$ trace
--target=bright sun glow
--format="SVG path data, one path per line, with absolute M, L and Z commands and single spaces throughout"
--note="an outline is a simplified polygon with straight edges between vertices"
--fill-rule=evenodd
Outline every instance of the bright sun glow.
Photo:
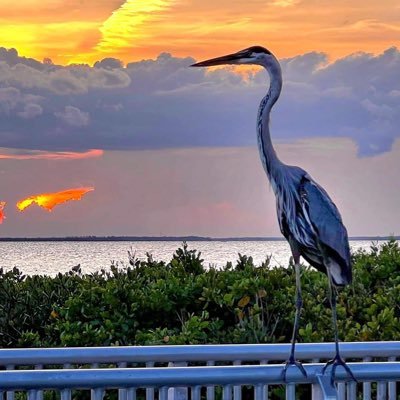
M 149 36 L 144 29 L 142 29 L 143 24 L 151 20 L 157 20 L 161 14 L 171 7 L 174 1 L 158 0 L 126 0 L 124 4 L 119 8 L 113 12 L 111 16 L 105 21 L 100 29 L 103 37 L 96 47 L 96 50 L 103 53 L 114 53 L 122 48 L 134 47 L 137 42 Z
M 84 187 L 82 188 L 70 189 L 58 192 L 52 193 L 45 193 L 31 196 L 20 201 L 16 205 L 19 211 L 23 211 L 32 204 L 35 203 L 39 206 L 51 212 L 53 208 L 58 205 L 72 200 L 81 200 L 82 196 L 89 192 L 94 190 L 94 187 Z
M 3 221 L 5 218 L 4 212 L 4 208 L 6 204 L 6 202 L 2 201 L 4 202 L 0 202 L 0 224 L 4 222 Z

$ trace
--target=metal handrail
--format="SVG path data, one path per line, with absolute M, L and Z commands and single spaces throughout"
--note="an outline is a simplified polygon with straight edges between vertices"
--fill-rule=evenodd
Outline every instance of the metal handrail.
M 286 384 L 286 400 L 296 399 L 296 384 L 303 383 L 311 385 L 313 400 L 329 399 L 356 400 L 359 388 L 354 381 L 345 382 L 348 377 L 343 368 L 338 367 L 336 373 L 337 389 L 331 385 L 329 369 L 325 375 L 321 374 L 323 365 L 319 363 L 333 357 L 335 353 L 335 343 L 308 343 L 296 345 L 296 358 L 302 361 L 308 376 L 304 377 L 296 367 L 290 367 L 284 382 L 281 374 L 284 366 L 278 363 L 288 359 L 291 344 L 220 345 L 92 347 L 17 349 L 0 349 L 0 365 L 8 369 L 0 372 L 0 399 L 14 400 L 16 390 L 27 390 L 28 400 L 42 400 L 45 389 L 60 390 L 61 400 L 71 400 L 74 389 L 91 389 L 91 400 L 102 400 L 106 389 L 119 388 L 118 399 L 123 400 L 136 400 L 136 389 L 146 388 L 146 400 L 187 400 L 190 390 L 192 400 L 200 400 L 202 387 L 206 386 L 207 400 L 215 400 L 215 386 L 222 386 L 224 400 L 242 400 L 242 385 L 254 385 L 254 400 L 268 400 L 269 385 Z M 340 343 L 340 350 L 343 357 L 349 361 L 359 361 L 348 364 L 356 377 L 362 384 L 363 400 L 371 400 L 375 387 L 372 382 L 377 382 L 376 387 L 378 399 L 397 400 L 397 387 L 400 381 L 400 342 L 366 342 Z M 83 365 L 91 369 L 73 369 Z M 221 362 L 230 366 L 214 366 Z M 207 367 L 198 367 L 199 363 L 206 363 Z M 242 362 L 253 365 L 242 366 Z M 143 365 L 147 368 L 137 368 Z
M 312 384 L 318 382 L 318 377 L 322 375 L 323 363 L 303 365 L 307 373 L 307 378 L 297 368 L 289 369 L 285 381 L 282 375 L 283 365 L 200 367 L 151 368 L 111 368 L 78 370 L 74 369 L 54 370 L 22 370 L 0 371 L 0 390 L 60 389 L 92 389 L 101 388 L 105 389 L 124 388 L 143 388 L 152 387 L 156 388 L 182 386 L 239 385 L 283 384 L 287 382 L 299 384 Z M 357 381 L 385 381 L 400 380 L 400 362 L 370 362 L 368 363 L 348 363 Z M 337 368 L 335 381 L 348 381 L 349 377 L 344 369 Z
M 137 363 L 146 362 L 179 362 L 233 361 L 250 361 L 271 360 L 275 361 L 286 360 L 290 351 L 290 344 L 247 344 L 245 345 L 195 345 L 163 346 L 131 346 L 97 347 L 84 348 L 80 347 L 58 348 L 6 349 L 0 349 L 0 365 L 6 366 L 11 365 L 49 365 L 76 363 L 112 363 L 133 362 Z M 341 355 L 347 359 L 379 358 L 400 357 L 400 342 L 392 341 L 385 342 L 352 342 L 340 343 Z M 335 353 L 334 343 L 301 343 L 296 345 L 296 356 L 299 360 L 328 359 L 333 357 Z

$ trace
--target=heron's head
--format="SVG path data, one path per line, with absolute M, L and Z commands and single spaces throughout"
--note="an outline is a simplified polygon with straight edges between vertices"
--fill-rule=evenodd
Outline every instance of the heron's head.
M 220 65 L 232 64 L 236 65 L 247 64 L 252 64 L 261 65 L 267 68 L 270 66 L 275 65 L 277 61 L 274 55 L 270 51 L 263 47 L 259 46 L 252 46 L 236 53 L 230 54 L 223 56 L 199 62 L 190 66 L 195 67 L 206 67 Z

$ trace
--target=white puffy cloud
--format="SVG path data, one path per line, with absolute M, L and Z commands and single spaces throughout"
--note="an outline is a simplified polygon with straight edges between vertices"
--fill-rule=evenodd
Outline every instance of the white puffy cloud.
M 4 113 L 8 114 L 10 113 L 12 109 L 14 109 L 20 100 L 21 95 L 19 90 L 13 87 L 8 87 L 4 88 L 0 88 L 0 110 Z
M 50 150 L 65 149 L 76 151 L 89 148 L 126 149 L 207 146 L 255 146 L 255 121 L 258 104 L 267 89 L 268 77 L 265 71 L 241 74 L 230 67 L 214 70 L 189 68 L 193 58 L 178 58 L 162 52 L 156 60 L 146 60 L 130 63 L 125 67 L 117 59 L 104 59 L 92 67 L 85 65 L 58 66 L 18 56 L 17 51 L 0 49 L 0 131 L 8 133 L 0 136 L 0 146 L 19 147 Z M 313 52 L 281 60 L 284 82 L 281 98 L 273 110 L 272 134 L 275 141 L 289 141 L 307 137 L 349 137 L 357 144 L 359 155 L 367 156 L 390 150 L 394 140 L 400 136 L 400 51 L 394 47 L 378 55 L 357 53 L 329 63 L 326 54 Z M 31 118 L 29 126 L 24 122 L 24 118 Z
M 21 117 L 26 119 L 30 119 L 38 116 L 42 114 L 43 113 L 43 109 L 39 104 L 31 103 L 27 103 L 24 108 L 24 110 L 17 113 L 17 115 Z
M 82 127 L 88 125 L 89 123 L 90 118 L 89 117 L 89 113 L 82 111 L 79 109 L 73 106 L 68 105 L 65 108 L 62 112 L 55 112 L 55 116 L 59 118 L 69 125 L 76 127 Z
M 39 90 L 48 91 L 58 95 L 78 95 L 88 93 L 89 90 L 98 89 L 111 89 L 126 87 L 130 85 L 130 77 L 121 69 L 107 70 L 81 65 L 76 65 L 64 67 L 54 67 L 43 70 L 38 70 L 24 64 L 18 64 L 14 66 L 10 66 L 4 63 L 0 63 L 0 84 L 5 85 L 10 84 L 28 90 Z
M 14 111 L 19 116 L 23 118 L 32 118 L 41 114 L 42 114 L 43 110 L 41 106 L 36 102 L 40 102 L 41 98 L 42 97 L 29 94 L 23 94 L 19 89 L 9 86 L 11 87 L 0 88 L 0 114 L 2 113 L 9 117 Z

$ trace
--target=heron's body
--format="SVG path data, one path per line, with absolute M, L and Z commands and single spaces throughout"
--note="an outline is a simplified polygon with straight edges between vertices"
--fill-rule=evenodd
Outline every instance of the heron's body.
M 272 144 L 269 128 L 269 118 L 272 108 L 279 97 L 282 85 L 281 74 L 275 70 L 269 71 L 271 81 L 269 90 L 260 103 L 257 119 L 257 133 L 258 145 L 261 161 L 272 187 L 276 197 L 277 216 L 281 232 L 290 244 L 293 255 L 300 255 L 311 265 L 325 274 L 329 268 L 334 285 L 341 286 L 350 283 L 352 278 L 351 270 L 350 255 L 347 232 L 343 224 L 339 211 L 325 190 L 313 180 L 307 172 L 296 166 L 290 166 L 281 162 L 277 156 Z
M 277 214 L 281 232 L 289 242 L 295 263 L 296 281 L 296 312 L 292 340 L 292 347 L 289 359 L 283 372 L 285 375 L 288 365 L 296 364 L 306 376 L 306 372 L 301 364 L 294 359 L 294 352 L 299 322 L 300 311 L 302 306 L 300 275 L 300 255 L 314 267 L 328 276 L 329 288 L 329 295 L 332 308 L 332 316 L 335 332 L 336 356 L 327 366 L 333 364 L 332 373 L 332 384 L 334 378 L 335 370 L 338 365 L 342 365 L 354 380 L 353 374 L 341 358 L 339 354 L 336 314 L 336 298 L 332 285 L 343 286 L 350 283 L 352 279 L 352 274 L 348 238 L 346 229 L 343 224 L 339 211 L 325 190 L 313 180 L 307 172 L 296 166 L 289 166 L 279 160 L 272 144 L 269 128 L 269 122 L 271 110 L 278 99 L 282 88 L 282 75 L 279 62 L 271 52 L 260 46 L 254 46 L 239 52 L 197 63 L 192 66 L 203 67 L 226 64 L 254 64 L 263 66 L 268 72 L 270 77 L 270 85 L 267 93 L 260 103 L 257 119 L 257 133 L 258 145 L 261 161 L 275 194 Z

